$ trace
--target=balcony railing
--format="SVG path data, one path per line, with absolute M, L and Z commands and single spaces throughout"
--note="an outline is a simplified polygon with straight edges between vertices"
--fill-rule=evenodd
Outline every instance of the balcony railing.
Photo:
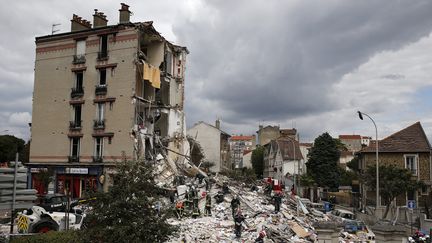
M 105 95 L 107 92 L 107 85 L 96 85 L 95 88 L 95 95 Z
M 86 62 L 85 55 L 74 55 L 73 62 L 73 64 L 82 64 Z
M 68 156 L 68 162 L 79 162 L 79 156 L 75 155 L 71 156 Z
M 77 88 L 72 88 L 71 91 L 71 98 L 76 98 L 81 97 L 85 94 L 84 93 L 83 87 L 75 87 Z
M 101 51 L 99 52 L 98 53 L 98 60 L 107 60 L 109 56 L 108 55 L 108 51 Z
M 93 156 L 93 162 L 100 163 L 104 162 L 103 161 L 103 157 L 101 156 Z
M 101 120 L 94 120 L 94 129 L 104 129 L 105 127 L 105 120 L 103 119 Z
M 81 129 L 81 125 L 82 121 L 70 121 L 69 128 L 72 129 Z

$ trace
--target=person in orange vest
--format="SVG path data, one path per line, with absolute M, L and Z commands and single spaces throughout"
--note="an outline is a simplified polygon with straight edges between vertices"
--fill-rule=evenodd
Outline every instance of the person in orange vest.
M 184 205 L 183 201 L 177 201 L 176 206 L 176 211 L 178 219 L 181 219 L 183 217 Z

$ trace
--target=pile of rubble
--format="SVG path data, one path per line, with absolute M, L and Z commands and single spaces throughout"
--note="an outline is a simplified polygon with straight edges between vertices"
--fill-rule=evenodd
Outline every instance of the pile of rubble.
M 185 242 L 254 242 L 255 240 L 263 230 L 266 232 L 266 242 L 315 242 L 317 238 L 313 224 L 320 221 L 329 221 L 330 219 L 327 215 L 313 209 L 308 210 L 298 197 L 289 194 L 285 194 L 280 211 L 276 212 L 270 196 L 264 194 L 264 185 L 260 185 L 254 186 L 253 190 L 248 186 L 230 181 L 225 177 L 218 176 L 214 179 L 218 182 L 207 193 L 203 184 L 196 186 L 199 191 L 198 195 L 204 195 L 208 193 L 212 196 L 212 216 L 202 216 L 195 218 L 184 217 L 180 219 L 173 218 L 169 220 L 170 224 L 179 226 L 179 236 L 173 237 L 170 242 L 178 242 L 182 240 Z M 236 238 L 234 231 L 234 223 L 230 200 L 237 196 L 241 199 L 240 208 L 245 218 L 243 231 L 240 238 Z M 223 183 L 229 187 L 229 193 L 224 195 L 224 200 L 220 203 L 216 203 L 214 196 L 224 189 L 222 187 Z M 199 204 L 200 211 L 204 213 L 205 201 L 205 197 L 201 197 Z M 183 200 L 182 195 L 179 195 L 178 200 Z

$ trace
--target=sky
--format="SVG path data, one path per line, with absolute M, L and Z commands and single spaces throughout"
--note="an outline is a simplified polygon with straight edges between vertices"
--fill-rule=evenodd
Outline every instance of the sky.
M 302 142 L 310 142 L 326 131 L 336 138 L 339 134 L 358 134 L 375 138 L 375 129 L 370 119 L 360 120 L 356 112 L 360 110 L 373 118 L 378 128 L 378 137 L 381 139 L 420 120 L 428 137 L 432 138 L 432 24 L 432 0 L 325 0 L 275 0 L 271 1 L 245 0 L 230 1 L 226 0 L 188 0 L 132 1 L 125 2 L 133 13 L 131 21 L 136 22 L 153 20 L 157 30 L 168 40 L 189 49 L 185 85 L 187 127 L 201 120 L 214 125 L 215 119 L 220 119 L 223 130 L 231 134 L 255 134 L 259 125 L 278 125 L 282 128 L 297 128 Z M 1 32 L 0 49 L 0 135 L 9 134 L 28 140 L 30 136 L 29 122 L 31 122 L 35 51 L 35 37 L 51 34 L 53 23 L 58 33 L 70 31 L 70 20 L 74 13 L 92 22 L 94 9 L 104 12 L 109 20 L 108 24 L 117 24 L 120 2 L 109 0 L 96 0 L 92 1 L 74 0 L 64 1 L 44 0 L 10 1 L 6 7 L 0 9 Z

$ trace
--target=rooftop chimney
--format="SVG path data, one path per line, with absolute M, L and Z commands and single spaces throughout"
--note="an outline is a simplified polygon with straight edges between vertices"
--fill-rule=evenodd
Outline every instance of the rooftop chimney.
M 71 32 L 78 31 L 82 30 L 91 29 L 91 26 L 90 21 L 83 19 L 77 15 L 75 14 L 73 14 L 73 17 L 71 21 Z
M 96 10 L 95 8 L 95 12 L 93 16 L 93 22 L 94 28 L 103 27 L 107 26 L 108 19 L 107 21 L 106 16 L 103 12 L 98 12 L 97 8 Z
M 126 3 L 121 3 L 121 9 L 119 9 L 120 14 L 119 15 L 119 23 L 121 24 L 128 23 L 130 22 L 130 18 L 131 12 L 129 9 L 129 5 L 124 4 Z
M 220 121 L 218 118 L 215 123 L 216 128 L 219 129 L 220 129 Z

